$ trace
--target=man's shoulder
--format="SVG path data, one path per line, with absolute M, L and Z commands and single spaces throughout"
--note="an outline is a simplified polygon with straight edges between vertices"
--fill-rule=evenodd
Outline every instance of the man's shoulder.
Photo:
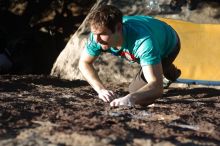
M 93 37 L 92 33 L 91 33 L 88 38 L 87 42 L 85 46 L 86 49 L 88 54 L 90 54 L 92 56 L 98 56 L 101 52 L 101 46 L 97 43 L 94 41 L 94 37 Z
M 143 15 L 135 15 L 131 16 L 123 16 L 123 22 L 132 21 L 137 21 L 137 20 L 141 21 L 145 21 L 150 19 L 154 19 L 154 17 Z
M 87 40 L 86 46 L 89 47 L 89 46 L 101 48 L 99 47 L 101 46 L 97 43 L 96 42 L 94 39 L 94 37 L 92 33 L 91 32 Z

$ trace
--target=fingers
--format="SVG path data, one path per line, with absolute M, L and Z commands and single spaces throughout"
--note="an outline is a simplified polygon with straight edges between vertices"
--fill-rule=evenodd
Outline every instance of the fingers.
M 123 106 L 127 106 L 127 104 L 120 100 L 122 99 L 121 98 L 113 100 L 110 104 L 110 106 L 114 107 Z
M 110 104 L 110 106 L 114 107 L 118 106 L 118 102 L 119 103 L 117 99 L 113 100 Z
M 110 97 L 116 98 L 116 95 L 113 91 L 109 90 Z
M 101 99 L 105 102 L 108 102 L 109 99 L 107 97 L 101 96 L 103 97 L 98 97 Z
M 113 100 L 116 96 L 114 92 L 109 90 L 103 90 L 99 92 L 99 98 L 103 100 L 105 102 L 109 102 Z
M 110 106 L 114 107 L 121 106 L 133 106 L 134 104 L 135 103 L 131 102 L 130 97 L 128 94 L 127 96 L 116 99 L 113 100 L 110 104 Z

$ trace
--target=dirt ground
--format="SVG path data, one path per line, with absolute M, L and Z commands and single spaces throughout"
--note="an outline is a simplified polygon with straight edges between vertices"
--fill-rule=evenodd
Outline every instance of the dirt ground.
M 52 145 L 61 146 L 65 145 L 82 146 L 96 146 L 113 145 L 128 146 L 132 145 L 137 146 L 145 146 L 156 145 L 160 146 L 183 145 L 207 145 L 214 146 L 220 145 L 220 86 L 206 86 L 179 84 L 175 83 L 170 88 L 165 90 L 163 98 L 159 99 L 153 104 L 149 106 L 143 106 L 111 108 L 108 103 L 104 103 L 98 99 L 96 94 L 92 88 L 84 81 L 66 81 L 51 77 L 30 75 L 22 76 L 5 75 L 0 77 L 0 145 Z M 108 87 L 114 91 L 120 96 L 126 95 L 128 83 L 109 83 Z
M 187 85 L 178 83 L 172 84 L 170 88 L 165 90 L 163 98 L 157 100 L 154 104 L 143 107 L 139 106 L 131 107 L 111 108 L 108 103 L 105 103 L 98 99 L 94 90 L 84 81 L 79 80 L 73 81 L 69 81 L 63 80 L 53 77 L 41 75 L 6 75 L 0 75 L 0 145 L 5 146 L 12 146 L 16 145 L 29 146 L 42 146 L 46 145 L 53 146 L 116 146 L 149 146 L 153 145 L 160 146 L 170 146 L 174 145 L 191 146 L 216 146 L 220 145 L 220 86 Z M 159 16 L 190 21 L 200 23 L 220 23 L 220 18 L 219 14 L 220 6 L 216 4 L 201 3 L 195 11 L 189 11 L 186 6 L 182 6 L 182 12 L 175 14 L 164 14 Z M 114 91 L 120 96 L 124 96 L 128 93 L 127 88 L 129 84 L 126 80 L 131 78 L 136 71 L 130 72 L 123 72 L 124 77 L 118 76 L 109 79 L 107 74 L 112 75 L 118 67 L 111 64 L 97 63 L 102 68 L 106 67 L 109 72 L 101 72 L 104 70 L 98 69 L 102 79 L 106 82 L 108 87 Z M 143 3 L 138 3 L 145 0 L 137 1 L 137 5 L 125 3 L 125 6 L 122 5 L 122 10 L 127 14 L 144 14 L 149 13 L 143 11 Z M 109 58 L 103 61 L 108 63 Z M 111 2 L 119 2 L 113 0 Z

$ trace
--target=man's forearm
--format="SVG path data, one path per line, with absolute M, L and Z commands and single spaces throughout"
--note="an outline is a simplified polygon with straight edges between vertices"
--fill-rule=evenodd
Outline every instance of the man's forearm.
M 162 85 L 160 85 L 156 83 L 148 83 L 137 91 L 133 93 L 129 93 L 131 94 L 131 101 L 135 103 L 136 104 L 145 104 L 147 105 L 152 103 L 158 98 L 162 97 L 163 92 L 163 88 Z
M 83 63 L 79 63 L 79 68 L 81 72 L 86 79 L 89 83 L 94 89 L 95 91 L 96 89 L 96 92 L 100 91 L 100 90 L 105 88 L 98 76 L 98 75 L 95 70 L 92 64 Z

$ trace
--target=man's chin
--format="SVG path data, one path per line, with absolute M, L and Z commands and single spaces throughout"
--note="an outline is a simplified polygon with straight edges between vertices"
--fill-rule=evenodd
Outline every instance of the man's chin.
M 101 46 L 103 50 L 108 50 L 109 48 L 109 46 L 107 45 L 103 45 Z

